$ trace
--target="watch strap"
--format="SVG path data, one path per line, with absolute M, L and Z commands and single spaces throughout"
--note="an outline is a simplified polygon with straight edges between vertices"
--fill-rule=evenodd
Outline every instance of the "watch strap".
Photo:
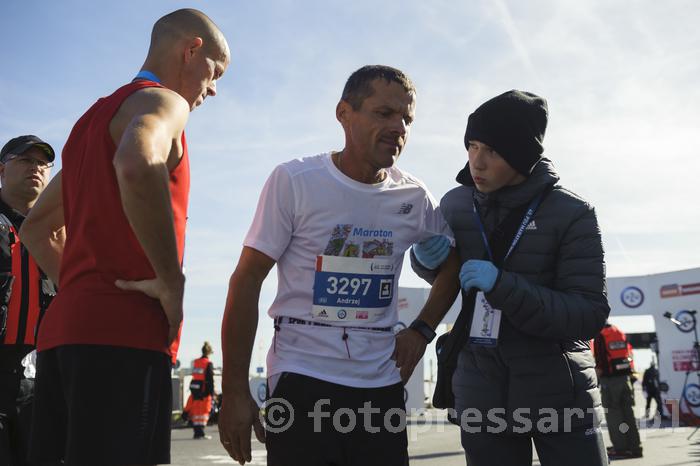
M 422 336 L 426 339 L 428 343 L 432 342 L 436 335 L 436 332 L 424 321 L 419 319 L 415 319 L 408 327 L 412 329 L 423 335 Z

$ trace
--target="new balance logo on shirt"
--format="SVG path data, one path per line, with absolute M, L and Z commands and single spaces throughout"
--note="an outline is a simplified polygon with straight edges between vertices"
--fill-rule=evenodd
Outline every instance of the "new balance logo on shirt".
M 411 211 L 413 207 L 413 204 L 409 203 L 403 203 L 399 209 L 397 213 L 398 214 L 409 214 Z

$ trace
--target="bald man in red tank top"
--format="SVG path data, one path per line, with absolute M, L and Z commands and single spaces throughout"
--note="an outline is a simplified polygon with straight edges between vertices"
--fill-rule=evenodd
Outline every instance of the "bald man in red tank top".
M 22 238 L 40 266 L 60 289 L 39 329 L 35 409 L 32 435 L 34 462 L 64 460 L 66 465 L 99 464 L 131 465 L 169 463 L 171 394 L 170 383 L 170 360 L 175 358 L 183 312 L 184 277 L 182 267 L 189 186 L 189 161 L 184 129 L 190 112 L 216 91 L 216 83 L 228 66 L 231 54 L 223 34 L 207 16 L 197 10 L 183 9 L 166 15 L 155 23 L 147 58 L 136 78 L 107 97 L 99 99 L 76 123 L 62 152 L 62 171 L 55 175 L 22 227 Z M 65 228 L 65 239 L 58 234 Z M 118 423 L 112 418 L 119 412 Z

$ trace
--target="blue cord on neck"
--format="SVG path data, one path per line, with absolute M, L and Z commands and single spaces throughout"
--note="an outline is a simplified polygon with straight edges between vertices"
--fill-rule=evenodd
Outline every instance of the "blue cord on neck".
M 149 80 L 160 84 L 161 82 L 159 78 L 153 73 L 149 71 L 145 70 L 141 70 L 136 76 L 133 80 L 140 79 Z

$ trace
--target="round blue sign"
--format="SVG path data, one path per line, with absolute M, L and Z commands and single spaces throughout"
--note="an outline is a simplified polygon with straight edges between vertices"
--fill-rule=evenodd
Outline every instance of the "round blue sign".
M 675 315 L 675 319 L 680 322 L 680 325 L 677 325 L 677 328 L 681 331 L 685 333 L 692 332 L 695 328 L 695 322 L 691 313 L 687 310 L 681 310 Z
M 688 404 L 692 407 L 696 408 L 700 406 L 700 386 L 696 384 L 688 384 L 684 389 L 683 396 Z
M 260 402 L 265 402 L 268 396 L 267 383 L 263 383 L 258 386 L 257 393 L 258 398 Z
M 621 296 L 621 300 L 624 305 L 630 308 L 638 308 L 643 304 L 644 300 L 644 295 L 641 289 L 637 287 L 633 286 L 629 286 L 622 290 Z

